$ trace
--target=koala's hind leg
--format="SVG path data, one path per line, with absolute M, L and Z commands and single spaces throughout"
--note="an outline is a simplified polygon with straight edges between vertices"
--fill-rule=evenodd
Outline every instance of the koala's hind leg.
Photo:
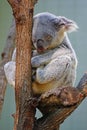
M 4 65 L 4 69 L 7 81 L 8 81 L 8 83 L 14 87 L 15 87 L 15 68 L 16 70 L 15 62 L 13 61 L 11 61 L 9 62 Z

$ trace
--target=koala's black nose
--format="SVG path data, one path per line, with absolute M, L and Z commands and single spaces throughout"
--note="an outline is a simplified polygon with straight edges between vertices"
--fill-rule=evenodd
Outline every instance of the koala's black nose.
M 38 39 L 37 42 L 37 46 L 38 48 L 43 47 L 43 42 L 45 42 L 41 39 Z

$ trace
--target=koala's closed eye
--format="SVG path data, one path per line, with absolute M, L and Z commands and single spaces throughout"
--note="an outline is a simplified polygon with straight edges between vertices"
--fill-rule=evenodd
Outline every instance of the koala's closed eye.
M 51 41 L 53 37 L 50 35 L 45 35 L 44 39 L 47 41 Z

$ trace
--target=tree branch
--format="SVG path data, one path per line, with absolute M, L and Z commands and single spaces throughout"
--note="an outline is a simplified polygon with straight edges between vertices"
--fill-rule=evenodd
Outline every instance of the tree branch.
M 1 55 L 2 59 L 0 63 L 0 112 L 1 114 L 2 107 L 3 105 L 5 92 L 7 83 L 4 72 L 4 68 L 3 68 L 7 61 L 8 62 L 10 59 L 11 61 L 11 56 L 15 46 L 14 42 L 15 38 L 15 22 L 13 19 L 12 24 L 9 31 L 6 42 L 5 49 L 4 47 L 3 51 Z
M 50 130 L 48 129 L 52 130 L 56 129 L 72 112 L 76 109 L 87 95 L 87 73 L 85 73 L 83 77 L 81 79 L 77 87 L 75 88 L 74 89 L 74 94 L 72 90 L 73 90 L 72 87 L 70 89 L 66 89 L 69 87 L 61 88 L 62 92 L 61 90 L 61 94 L 58 98 L 58 93 L 60 93 L 60 88 L 58 89 L 57 87 L 54 91 L 54 88 L 49 94 L 49 92 L 42 95 L 41 96 L 39 100 L 39 104 L 38 107 L 43 113 L 45 113 L 43 117 L 37 120 L 35 125 L 34 130 Z M 64 100 L 63 98 L 63 97 L 62 97 L 65 92 L 66 93 L 66 97 L 64 94 Z M 65 101 L 67 101 L 67 104 L 65 104 Z M 48 107 L 49 105 L 50 107 L 50 108 Z M 50 109 L 51 107 L 52 109 L 52 110 Z M 54 97 L 55 94 L 55 99 Z M 68 95 L 67 93 L 68 91 Z M 75 94 L 75 98 L 74 96 Z M 55 105 L 53 105 L 54 103 Z M 61 101 L 63 102 L 60 102 Z M 56 104 L 55 103 L 56 101 Z M 46 110 L 48 111 L 45 111 Z

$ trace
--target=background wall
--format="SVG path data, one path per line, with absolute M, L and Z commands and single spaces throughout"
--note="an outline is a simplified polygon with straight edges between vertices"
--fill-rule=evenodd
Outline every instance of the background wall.
M 79 30 L 76 32 L 69 34 L 70 39 L 74 49 L 75 49 L 78 58 L 78 62 L 77 77 L 76 84 L 77 84 L 83 74 L 87 69 L 87 58 L 86 60 L 87 52 L 87 44 L 86 40 L 87 36 L 87 25 L 86 27 L 87 21 L 87 1 L 85 0 L 60 0 L 62 1 L 56 0 L 39 0 L 39 1 L 35 8 L 35 15 L 36 13 L 45 12 L 49 12 L 53 13 L 57 15 L 63 15 L 67 17 L 76 21 L 79 27 Z M 84 100 L 76 111 L 61 125 L 61 130 L 78 130 L 76 129 L 82 130 L 86 130 L 87 128 L 87 99 L 85 100 Z M 14 92 L 13 87 L 12 89 L 9 85 L 7 88 L 4 105 L 1 117 L 0 118 L 0 130 L 12 130 L 13 126 L 13 119 L 11 116 L 11 114 L 15 112 Z M 10 7 L 6 0 L 0 0 L 0 52 L 2 52 L 2 50 L 5 44 L 7 33 L 8 33 L 12 18 L 12 12 Z M 37 114 L 38 116 L 38 113 Z

